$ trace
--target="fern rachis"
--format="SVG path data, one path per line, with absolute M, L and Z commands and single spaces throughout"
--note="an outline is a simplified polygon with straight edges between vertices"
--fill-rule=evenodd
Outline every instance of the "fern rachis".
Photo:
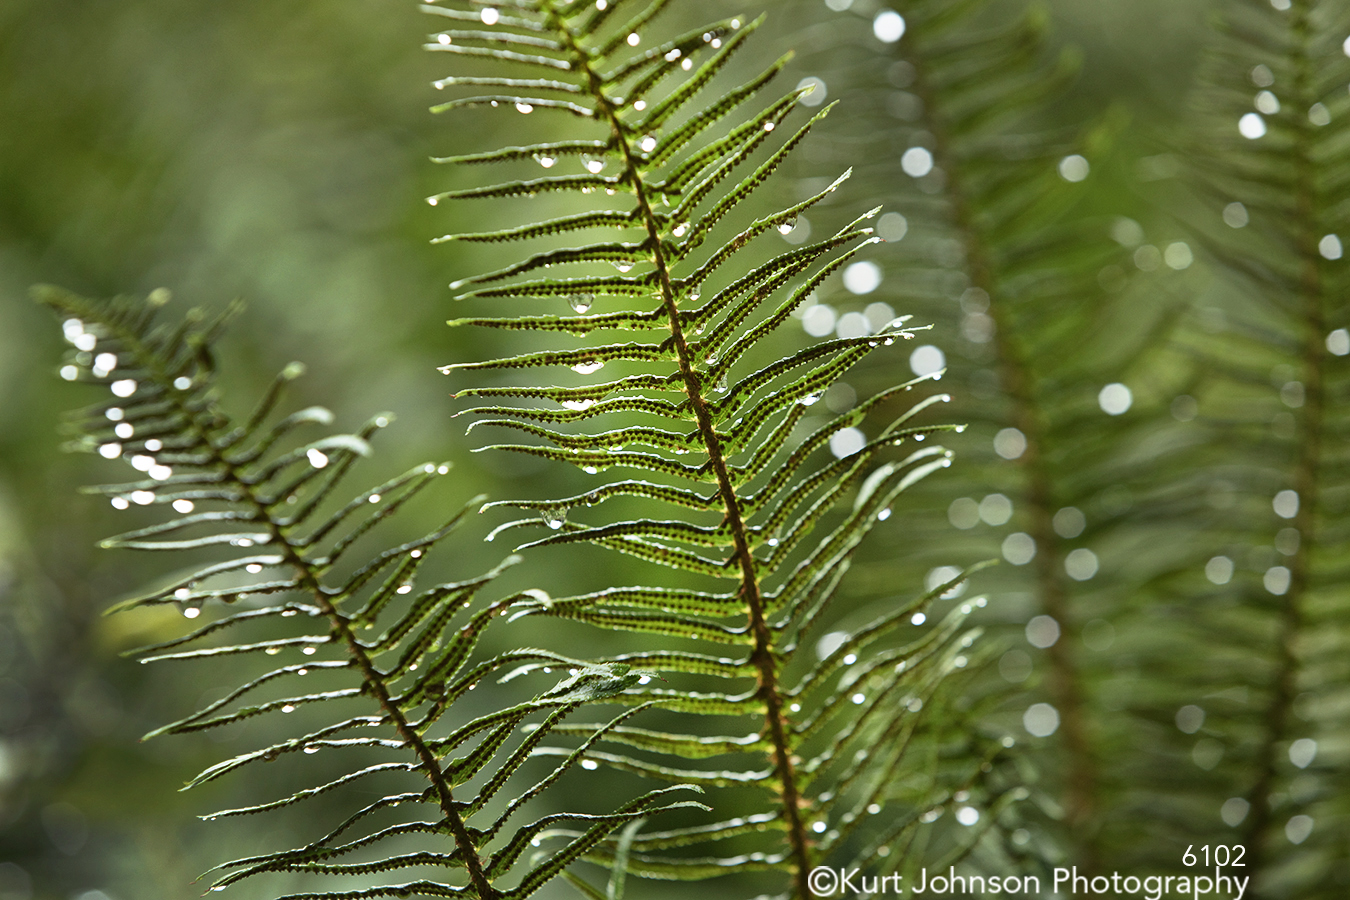
M 557 191 L 624 193 L 632 207 L 566 215 L 527 227 L 462 235 L 461 241 L 516 241 L 597 228 L 639 229 L 638 240 L 542 250 L 519 264 L 456 282 L 462 301 L 567 298 L 578 315 L 458 319 L 453 324 L 591 335 L 616 328 L 656 333 L 655 343 L 613 343 L 445 366 L 446 372 L 567 367 L 587 375 L 612 362 L 631 372 L 614 381 L 584 386 L 474 387 L 460 395 L 556 401 L 563 410 L 500 405 L 474 411 L 496 417 L 476 424 L 507 428 L 543 441 L 503 448 L 575 464 L 590 474 L 621 465 L 664 477 L 665 481 L 621 480 L 565 500 L 512 502 L 543 517 L 508 523 L 498 530 L 541 524 L 554 533 L 525 547 L 587 542 L 731 584 L 713 593 L 676 587 L 613 588 L 538 604 L 535 614 L 570 617 L 605 627 L 740 646 L 744 657 L 718 660 L 682 652 L 651 650 L 627 654 L 622 661 L 668 671 L 754 679 L 748 693 L 635 690 L 629 702 L 652 701 L 670 708 L 756 716 L 761 728 L 754 741 L 621 729 L 612 734 L 620 742 L 698 759 L 709 743 L 764 755 L 769 770 L 699 776 L 690 771 L 607 754 L 594 757 L 617 768 L 664 777 L 757 785 L 772 802 L 760 825 L 783 832 L 783 846 L 750 857 L 789 875 L 796 896 L 809 897 L 808 871 L 862 824 L 849 810 L 820 838 L 837 804 L 881 807 L 915 731 L 911 716 L 885 710 L 907 687 L 930 699 L 944 672 L 966 664 L 960 612 L 907 648 L 882 650 L 850 676 L 879 692 L 854 716 L 837 693 L 815 711 L 803 704 L 873 641 L 886 640 L 929 598 L 919 597 L 860 631 L 817 668 L 803 669 L 798 637 L 819 625 L 858 542 L 908 485 L 949 462 L 942 447 L 923 447 L 899 462 L 868 469 L 884 450 L 940 429 L 907 424 L 933 397 L 901 416 L 858 450 L 811 469 L 831 435 L 898 401 L 910 384 L 888 391 L 790 441 L 809 408 L 833 381 L 871 351 L 913 334 L 898 321 L 867 337 L 826 342 L 770 361 L 736 381 L 732 369 L 763 354 L 769 338 L 828 276 L 874 239 L 858 220 L 830 238 L 774 257 L 741 275 L 722 273 L 741 250 L 829 196 L 838 183 L 796 205 L 759 217 L 697 263 L 693 254 L 770 177 L 823 112 L 770 151 L 768 141 L 796 106 L 796 94 L 771 105 L 697 149 L 689 142 L 767 86 L 784 60 L 700 110 L 690 105 L 759 23 L 732 19 L 623 58 L 618 51 L 643 44 L 645 23 L 666 4 L 655 2 L 616 29 L 606 22 L 617 7 L 546 2 L 518 5 L 489 32 L 451 33 L 427 46 L 500 62 L 567 73 L 557 89 L 605 134 L 601 140 L 547 142 L 449 158 L 445 161 L 510 163 L 535 158 L 548 167 L 566 154 L 588 153 L 590 176 L 551 176 L 436 194 L 435 203 Z M 663 860 L 648 853 L 693 839 L 726 840 L 746 829 L 734 819 L 684 832 L 634 839 L 628 864 L 653 877 L 706 877 L 736 868 L 735 860 Z M 639 519 L 589 526 L 562 514 L 624 497 L 693 510 L 688 520 Z M 614 262 L 620 275 L 509 281 L 532 270 L 603 260 Z M 853 510 L 812 550 L 802 550 L 813 528 L 856 491 Z M 593 303 L 649 298 L 656 306 L 587 315 Z M 445 84 L 524 83 L 493 74 L 446 78 Z M 917 811 L 878 841 L 912 841 Z M 506 109 L 548 109 L 530 96 L 492 97 Z M 521 60 L 513 49 L 524 34 L 548 56 Z M 799 760 L 837 717 L 840 737 Z M 653 88 L 682 69 L 692 74 L 662 97 Z M 869 762 L 861 747 L 883 733 L 885 749 Z M 767 156 L 747 176 L 732 178 L 763 147 Z M 611 430 L 574 432 L 570 426 L 596 428 L 610 416 L 621 417 Z M 484 105 L 490 99 L 468 97 L 439 108 Z M 856 765 L 839 767 L 846 746 L 857 750 Z M 473 13 L 441 7 L 427 11 L 462 19 Z M 655 418 L 656 426 L 634 426 L 635 416 Z M 607 160 L 618 174 L 600 177 Z M 838 778 L 839 795 L 822 787 Z

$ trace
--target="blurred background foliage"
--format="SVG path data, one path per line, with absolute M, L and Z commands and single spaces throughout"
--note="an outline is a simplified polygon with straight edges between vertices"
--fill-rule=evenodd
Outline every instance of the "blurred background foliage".
M 421 202 L 427 194 L 463 185 L 427 157 L 515 143 L 513 116 L 463 115 L 452 122 L 426 114 L 446 65 L 417 48 L 431 28 L 412 5 L 381 0 L 201 5 L 149 0 L 9 0 L 0 6 L 0 900 L 179 898 L 216 861 L 276 843 L 272 831 L 294 823 L 284 815 L 255 826 L 199 823 L 194 815 L 282 790 L 254 780 L 181 796 L 171 789 L 219 757 L 259 743 L 248 727 L 209 738 L 135 741 L 174 714 L 216 697 L 233 676 L 199 669 L 182 679 L 124 661 L 118 653 L 178 626 L 147 616 L 99 618 L 113 600 L 162 573 L 156 561 L 94 551 L 97 539 L 127 526 L 77 485 L 107 479 L 102 460 L 59 454 L 58 412 L 73 404 L 71 388 L 53 376 L 62 345 L 49 315 L 26 299 L 32 282 L 54 282 L 89 295 L 144 292 L 165 285 L 184 303 L 219 308 L 236 296 L 248 301 L 223 346 L 226 380 L 241 406 L 291 359 L 304 360 L 311 373 L 298 386 L 299 401 L 333 405 L 340 422 L 353 426 L 378 409 L 400 416 L 366 467 L 372 481 L 426 458 L 452 460 L 459 475 L 447 493 L 403 521 L 410 534 L 439 519 L 442 509 L 483 491 L 495 496 L 560 496 L 572 492 L 571 474 L 499 454 L 470 454 L 448 394 L 456 385 L 432 371 L 435 365 L 483 356 L 482 335 L 438 326 L 454 313 L 447 282 L 502 262 L 481 248 L 428 245 L 436 234 L 477 227 Z M 883 5 L 873 1 L 679 2 L 665 26 L 690 25 L 730 12 L 771 12 L 756 55 L 796 50 L 784 87 L 818 77 L 828 98 L 843 103 L 794 159 L 791 174 L 803 196 L 853 164 L 855 177 L 829 207 L 825 229 L 881 202 L 904 215 L 869 256 L 881 278 L 865 295 L 835 278 L 821 296 L 838 313 L 861 312 L 872 302 L 932 323 L 930 343 L 951 367 L 952 421 L 971 420 L 973 428 L 944 442 L 959 454 L 953 476 L 925 483 L 893 527 L 881 531 L 854 579 L 857 594 L 911 596 L 940 568 L 998 555 L 1020 522 L 981 502 L 1001 491 L 1016 498 L 1018 475 L 995 443 L 997 415 L 979 404 L 997 397 L 988 339 L 979 341 L 982 311 L 961 302 L 967 285 L 943 277 L 944 228 L 923 204 L 929 190 L 904 172 L 902 155 L 914 143 L 899 58 L 872 25 Z M 1183 131 L 1193 73 L 1207 39 L 1201 0 L 1131 0 L 1130 3 L 1055 0 L 1045 6 L 1047 43 L 1035 53 L 1051 65 L 1067 47 L 1082 61 L 1068 87 L 1023 126 L 1056 135 L 1091 161 L 1063 218 L 1086 223 L 1119 260 L 1103 260 L 1101 288 L 1127 313 L 1103 326 L 1113 334 L 1136 332 L 1212 288 L 1199 252 L 1195 266 L 1160 264 L 1163 249 L 1187 238 L 1166 210 L 1179 169 L 1169 143 Z M 1003 690 L 1039 691 L 1049 662 L 1021 627 L 1040 612 L 1029 568 L 1004 565 L 981 576 L 989 623 L 1007 632 L 1009 655 L 987 674 Z M 1162 437 L 1131 445 L 1137 462 L 1185 440 L 1166 430 L 1172 396 L 1194 375 L 1193 363 L 1165 354 L 1134 362 L 1135 412 L 1160 411 Z M 1160 554 L 1142 562 L 1128 534 L 1093 546 L 1117 586 L 1201 550 L 1167 534 Z M 595 561 L 584 553 L 543 552 L 554 594 L 591 583 Z M 476 541 L 493 523 L 475 524 L 459 544 L 452 575 L 494 565 L 506 549 Z M 858 372 L 857 396 L 910 377 L 909 348 Z M 1124 632 L 1130 613 L 1118 594 L 1094 599 L 1075 615 L 1079 627 L 1098 622 Z M 1080 484 L 1076 489 L 1107 512 L 1126 513 L 1137 501 L 1124 484 Z M 1117 783 L 1101 804 L 1133 818 L 1124 835 L 1148 829 L 1148 812 Z M 1135 766 L 1113 775 L 1145 778 L 1189 751 L 1132 756 Z M 1126 702 L 1108 690 L 1086 698 L 1105 733 Z M 1175 741 L 1170 711 L 1128 739 L 1139 743 Z M 982 24 L 1010 21 L 1026 11 L 1020 2 L 996 2 L 980 14 Z M 1072 636 L 1089 652 L 1114 640 L 1101 625 Z M 1063 380 L 1090 409 L 1104 382 Z M 1128 673 L 1148 660 L 1116 648 L 1109 671 Z M 1029 699 L 1007 701 L 1007 728 L 1027 738 L 1019 718 Z M 1050 836 L 1038 855 L 1053 859 L 1059 845 Z

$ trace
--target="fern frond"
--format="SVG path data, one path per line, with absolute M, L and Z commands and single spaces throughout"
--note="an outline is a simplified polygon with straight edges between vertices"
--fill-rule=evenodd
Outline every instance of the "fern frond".
M 914 747 L 943 740 L 917 713 L 939 695 L 946 676 L 968 665 L 977 633 L 962 623 L 980 600 L 958 608 L 916 642 L 907 636 L 936 594 L 919 592 L 902 609 L 856 631 L 829 676 L 813 670 L 797 641 L 820 638 L 828 607 L 861 541 L 916 482 L 950 464 L 951 452 L 923 441 L 952 426 L 914 424 L 913 417 L 945 395 L 905 404 L 904 394 L 928 378 L 884 392 L 858 409 L 820 418 L 815 403 L 851 366 L 917 333 L 903 318 L 879 324 L 866 335 L 793 347 L 782 329 L 842 265 L 876 241 L 865 215 L 826 240 L 765 259 L 763 240 L 833 194 L 843 178 L 801 202 L 748 217 L 766 183 L 829 108 L 788 131 L 801 91 L 747 113 L 786 60 L 709 101 L 710 87 L 760 22 L 730 18 L 645 52 L 642 26 L 666 4 L 644 4 L 617 30 L 609 6 L 542 0 L 494 23 L 504 48 L 524 32 L 551 42 L 570 97 L 592 113 L 588 175 L 527 178 L 435 194 L 432 205 L 555 191 L 602 194 L 614 208 L 569 215 L 535 226 L 470 234 L 470 240 L 523 240 L 605 228 L 625 233 L 621 239 L 539 250 L 511 267 L 456 281 L 451 288 L 495 282 L 460 295 L 460 302 L 493 301 L 494 318 L 466 317 L 451 324 L 578 335 L 584 344 L 444 366 L 446 374 L 554 367 L 587 376 L 612 365 L 618 380 L 576 386 L 528 385 L 459 388 L 458 395 L 519 400 L 473 411 L 531 441 L 498 447 L 574 465 L 592 476 L 607 469 L 638 469 L 641 477 L 606 484 L 567 500 L 511 500 L 538 517 L 505 523 L 492 534 L 539 526 L 545 536 L 518 549 L 586 543 L 665 567 L 667 582 L 538 600 L 520 612 L 646 635 L 664 643 L 623 658 L 682 679 L 679 687 L 634 689 L 613 699 L 659 706 L 673 726 L 615 729 L 612 738 L 648 756 L 586 751 L 589 762 L 661 781 L 754 789 L 761 850 L 735 857 L 677 858 L 656 851 L 743 835 L 743 820 L 725 820 L 658 840 L 633 837 L 626 868 L 651 878 L 701 879 L 738 871 L 774 870 L 787 876 L 795 896 L 809 897 L 808 872 L 822 859 L 855 860 L 856 844 L 846 839 L 872 812 L 941 806 L 936 776 L 917 785 L 899 777 Z M 760 731 L 753 738 L 701 731 L 711 715 L 750 717 Z M 607 868 L 622 864 L 621 840 L 597 844 L 590 857 Z M 526 157 L 512 149 L 461 155 L 458 159 L 513 165 Z M 620 501 L 639 500 L 641 515 L 582 521 Z M 505 79 L 519 60 L 499 52 L 483 77 Z M 715 233 L 741 218 L 750 220 L 708 253 L 701 248 Z M 687 765 L 715 752 L 736 755 L 711 770 Z M 546 305 L 566 301 L 579 317 L 553 316 Z M 565 273 L 523 282 L 519 277 L 546 266 Z M 602 260 L 620 269 L 618 277 L 588 274 Z M 525 316 L 501 316 L 506 301 L 518 301 Z M 534 106 L 525 95 L 507 100 L 523 113 Z M 606 339 L 615 330 L 637 331 L 638 340 Z M 886 751 L 869 758 L 865 747 L 885 739 Z M 696 652 L 660 650 L 692 641 Z M 692 139 L 723 126 L 699 147 Z M 689 76 L 657 90 L 682 70 Z
M 521 851 L 553 819 L 506 828 L 513 813 L 579 763 L 583 752 L 643 706 L 585 732 L 581 747 L 546 778 L 527 788 L 502 812 L 489 804 L 564 719 L 586 704 L 603 702 L 639 683 L 646 675 L 621 662 L 599 666 L 572 660 L 573 675 L 553 687 L 454 728 L 445 714 L 487 675 L 529 661 L 560 661 L 556 653 L 522 650 L 478 660 L 474 651 L 489 622 L 540 596 L 529 590 L 486 604 L 476 598 L 517 556 L 479 577 L 418 588 L 416 579 L 431 553 L 482 498 L 472 501 L 428 535 L 377 551 L 360 565 L 344 561 L 379 526 L 449 469 L 428 463 L 339 504 L 339 485 L 391 417 L 380 415 L 354 434 L 323 437 L 297 445 L 296 429 L 331 422 L 332 415 L 316 407 L 275 419 L 283 385 L 303 372 L 299 365 L 288 366 L 247 422 L 239 425 L 220 405 L 212 347 L 226 316 L 208 321 L 193 313 L 177 328 L 156 321 L 167 294 L 98 302 L 45 286 L 36 297 L 59 313 L 71 343 L 96 346 L 96 357 L 81 349 L 64 374 L 111 390 L 112 395 L 75 415 L 76 448 L 131 462 L 147 479 L 97 487 L 117 509 L 145 506 L 171 509 L 173 517 L 105 540 L 102 546 L 153 551 L 224 551 L 227 559 L 197 564 L 190 573 L 114 607 L 173 606 L 191 620 L 214 617 L 186 634 L 141 650 L 143 663 L 233 656 L 256 660 L 249 680 L 213 703 L 146 736 L 207 731 L 258 717 L 293 713 L 311 730 L 211 766 L 188 782 L 194 788 L 236 771 L 293 755 L 335 750 L 394 755 L 394 761 L 365 762 L 348 773 L 271 801 L 212 813 L 205 818 L 238 817 L 284 809 L 370 779 L 386 789 L 389 775 L 413 775 L 430 783 L 419 791 L 386 793 L 314 844 L 226 863 L 214 890 L 263 873 L 296 872 L 324 875 L 372 875 L 412 868 L 438 868 L 448 880 L 293 895 L 311 897 L 435 895 L 487 898 L 525 897 L 580 855 L 638 817 L 699 804 L 667 797 L 678 788 L 649 792 L 616 813 L 565 816 L 589 822 L 588 829 L 547 859 L 520 864 Z M 418 807 L 427 818 L 352 834 L 366 817 L 395 806 Z M 435 839 L 423 850 L 407 851 L 406 837 L 421 834 Z M 299 651 L 301 661 L 272 667 L 265 657 Z M 386 854 L 354 863 L 333 860 L 359 851 Z M 543 716 L 522 739 L 512 740 L 532 716 Z M 370 714 L 350 715 L 354 701 L 364 701 Z M 475 826 L 475 817 L 490 817 L 491 827 Z M 383 737 L 354 736 L 372 727 Z
M 1203 556 L 1167 585 L 1185 600 L 1186 634 L 1222 632 L 1227 650 L 1204 675 L 1187 669 L 1183 691 L 1172 695 L 1181 731 L 1170 752 L 1211 755 L 1204 780 L 1179 794 L 1178 816 L 1213 817 L 1213 794 L 1202 798 L 1196 789 L 1226 788 L 1221 820 L 1248 850 L 1255 888 L 1264 896 L 1334 897 L 1348 871 L 1342 717 L 1331 711 L 1344 699 L 1346 632 L 1344 621 L 1347 417 L 1350 308 L 1346 306 L 1344 156 L 1350 129 L 1344 85 L 1350 69 L 1342 44 L 1350 19 L 1343 4 L 1301 0 L 1282 10 L 1256 2 L 1232 3 L 1221 20 L 1195 102 L 1203 125 L 1194 148 L 1195 230 L 1226 288 L 1215 297 L 1224 319 L 1219 328 L 1188 330 L 1186 344 L 1208 376 L 1197 383 L 1199 462 L 1213 473 L 1194 487 L 1211 493 L 1211 502 L 1196 502 L 1192 518 L 1204 539 Z

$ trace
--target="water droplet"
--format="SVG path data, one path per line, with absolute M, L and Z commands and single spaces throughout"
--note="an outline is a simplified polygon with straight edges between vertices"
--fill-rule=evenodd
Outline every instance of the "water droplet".
M 567 301 L 569 305 L 575 312 L 583 314 L 589 310 L 594 302 L 594 295 L 589 293 L 575 293 L 567 295 Z
M 561 529 L 565 522 L 566 518 L 566 509 L 559 509 L 557 510 L 543 510 L 542 513 L 543 520 L 548 528 L 555 531 Z
M 672 230 L 672 234 L 677 238 L 682 237 L 688 231 L 689 225 L 688 221 L 676 225 Z
M 539 154 L 535 154 L 534 158 L 543 168 L 551 168 L 555 163 L 557 158 Z
M 821 393 L 814 393 L 803 396 L 798 402 L 803 406 L 809 407 L 818 402 L 821 397 Z
M 594 466 L 584 466 L 583 471 L 587 474 L 593 475 L 598 473 L 598 469 Z
M 268 655 L 276 655 L 280 653 L 280 648 L 276 647 L 267 647 L 264 652 Z
M 588 156 L 582 156 L 583 167 L 592 174 L 597 174 L 605 168 L 606 162 L 603 158 Z
M 779 233 L 785 236 L 791 233 L 796 225 L 796 220 L 792 219 L 778 224 L 777 229 Z
M 728 389 L 728 374 L 724 371 L 719 378 L 714 388 L 717 393 L 725 393 Z
M 518 102 L 515 104 L 517 111 L 523 114 L 530 114 L 533 110 L 533 106 L 527 103 Z
M 625 273 L 629 271 L 635 266 L 633 262 L 626 260 L 612 260 L 611 263 L 620 273 Z
M 572 369 L 576 372 L 583 375 L 590 374 L 599 370 L 603 367 L 604 363 L 600 360 L 585 360 L 572 366 Z
M 303 753 L 311 755 L 317 753 L 320 749 L 317 747 L 312 745 L 308 745 L 303 748 Z
M 286 704 L 281 707 L 281 711 L 284 713 L 289 713 L 293 712 L 297 708 L 291 704 Z

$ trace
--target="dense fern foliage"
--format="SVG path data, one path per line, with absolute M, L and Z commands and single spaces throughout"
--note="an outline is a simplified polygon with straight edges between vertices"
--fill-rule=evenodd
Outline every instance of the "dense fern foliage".
M 1138 729 L 1122 711 L 1145 692 L 1132 673 L 1129 602 L 1140 587 L 1169 567 L 1169 532 L 1158 523 L 1171 504 L 1153 478 L 1173 430 L 1154 365 L 1177 293 L 1176 284 L 1138 271 L 1145 265 L 1172 276 L 1191 260 L 1189 246 L 1177 244 L 1166 252 L 1147 244 L 1136 221 L 1083 212 L 1094 167 L 1107 157 L 1121 124 L 1115 113 L 1075 130 L 1045 128 L 1042 110 L 1063 98 L 1078 69 L 1073 53 L 1050 54 L 1045 10 L 1034 6 L 1010 18 L 987 5 L 911 0 L 853 26 L 870 32 L 881 52 L 849 55 L 834 45 L 816 61 L 829 84 L 851 86 L 872 105 L 851 136 L 870 152 L 860 177 L 888 187 L 880 194 L 900 211 L 881 227 L 901 242 L 884 260 L 883 285 L 896 284 L 888 299 L 935 321 L 934 341 L 910 360 L 916 373 L 945 364 L 955 398 L 952 411 L 971 428 L 959 445 L 964 463 L 930 500 L 947 514 L 929 526 L 915 559 L 935 582 L 960 555 L 1001 555 L 1006 563 L 979 576 L 978 587 L 991 593 L 991 619 L 1014 626 L 998 674 L 1019 689 L 1006 708 L 1038 741 L 1038 804 L 1023 807 L 1025 827 L 1011 848 L 1049 861 L 1066 855 L 1087 866 L 1103 862 L 1101 827 L 1129 798 L 1135 773 L 1120 749 Z M 861 371 L 853 387 L 863 397 L 890 374 L 882 369 Z M 975 864 L 987 873 L 1007 870 L 1008 859 L 995 852 Z M 843 305 L 836 326 L 842 332 L 852 316 Z M 841 27 L 840 43 L 860 40 Z
M 498 573 L 416 588 L 417 572 L 464 515 L 462 509 L 435 532 L 352 561 L 369 533 L 449 470 L 431 462 L 337 504 L 327 502 L 388 416 L 378 416 L 359 431 L 294 445 L 293 431 L 332 420 L 329 411 L 313 406 L 272 421 L 283 387 L 304 369 L 288 366 L 248 420 L 237 423 L 219 406 L 211 348 L 224 318 L 157 325 L 156 313 L 168 294 L 102 303 L 43 288 L 38 297 L 63 315 L 66 336 L 77 348 L 62 375 L 110 387 L 112 396 L 77 414 L 81 447 L 111 459 L 124 458 L 146 475 L 141 481 L 97 487 L 117 509 L 149 505 L 173 510 L 176 516 L 104 541 L 105 547 L 174 552 L 226 549 L 225 558 L 202 563 L 118 607 L 171 606 L 197 626 L 179 638 L 140 650 L 142 661 L 173 664 L 245 656 L 257 659 L 254 676 L 221 699 L 149 735 L 210 731 L 262 715 L 316 712 L 314 730 L 211 766 L 187 785 L 192 788 L 262 763 L 338 750 L 356 755 L 343 775 L 275 800 L 214 813 L 206 818 L 245 816 L 281 809 L 356 783 L 376 793 L 355 812 L 305 845 L 226 863 L 214 890 L 262 873 L 362 876 L 432 870 L 437 876 L 353 892 L 319 886 L 286 895 L 291 898 L 409 896 L 526 897 L 612 831 L 669 803 L 660 789 L 604 815 L 548 815 L 524 824 L 511 821 L 529 802 L 565 774 L 602 729 L 530 785 L 511 781 L 551 729 L 577 708 L 635 685 L 646 676 L 625 666 L 592 666 L 542 651 L 522 650 L 485 659 L 475 659 L 474 648 L 489 622 L 536 595 L 530 591 L 487 604 L 474 599 Z M 543 694 L 466 717 L 458 703 L 495 671 L 541 660 L 572 667 L 571 675 Z M 520 863 L 545 828 L 578 819 L 585 829 L 553 853 Z M 283 654 L 299 658 L 277 667 L 266 658 Z M 509 781 L 508 802 L 490 805 Z M 390 816 L 407 807 L 424 818 Z M 514 870 L 512 889 L 495 887 Z M 510 738 L 519 730 L 529 732 L 513 746 Z M 407 841 L 425 836 L 422 849 Z
M 167 291 L 102 303 L 40 287 L 72 346 L 60 374 L 99 396 L 72 419 L 73 448 L 134 466 L 137 480 L 91 489 L 132 524 L 104 547 L 168 552 L 178 565 L 121 605 L 154 624 L 140 658 L 201 697 L 195 711 L 149 734 L 254 743 L 189 781 L 227 807 L 205 819 L 278 823 L 213 872 L 213 887 L 266 898 L 680 896 L 695 892 L 802 899 L 845 885 L 810 880 L 817 867 L 876 875 L 1041 876 L 1068 864 L 1088 873 L 1189 873 L 1186 846 L 1241 846 L 1247 897 L 1338 899 L 1350 888 L 1346 632 L 1350 323 L 1345 266 L 1350 11 L 1341 0 L 1227 0 L 1187 121 L 1142 138 L 1115 109 L 1075 119 L 1077 55 L 1053 53 L 1046 9 L 972 0 L 792 0 L 777 10 L 804 23 L 798 61 L 755 62 L 762 17 L 703 22 L 695 5 L 657 0 L 434 0 L 423 7 L 442 123 L 427 217 L 443 222 L 435 251 L 457 297 L 447 375 L 486 474 L 514 479 L 510 501 L 457 503 L 412 527 L 450 467 L 431 463 L 351 496 L 341 486 L 391 417 L 381 414 L 351 435 L 305 436 L 335 417 L 319 407 L 280 413 L 292 364 L 245 418 L 228 414 L 214 360 L 225 317 L 161 321 Z M 482 522 L 490 544 L 432 553 L 468 521 Z M 21 703 L 0 657 L 0 733 Z M 10 863 L 0 863 L 0 897 L 28 898 Z M 503 564 L 465 561 L 509 542 L 519 545 Z M 0 789 L 17 756 L 0 740 Z
M 819 861 L 861 866 L 911 844 L 952 795 L 947 780 L 967 798 L 983 763 L 1003 745 L 968 734 L 954 743 L 958 771 L 938 777 L 915 750 L 923 742 L 939 753 L 940 733 L 920 738 L 920 716 L 948 673 L 968 665 L 975 635 L 961 621 L 983 600 L 971 600 L 931 627 L 915 631 L 934 592 L 916 591 L 857 630 L 835 633 L 811 656 L 835 614 L 830 606 L 857 546 L 911 484 L 948 465 L 951 453 L 924 440 L 947 427 L 919 424 L 919 413 L 946 395 L 904 402 L 925 377 L 881 390 L 851 410 L 821 419 L 810 416 L 822 395 L 857 362 L 914 335 L 903 319 L 884 320 L 861 336 L 816 342 L 784 354 L 780 330 L 831 275 L 876 240 L 863 217 L 821 240 L 784 252 L 763 252 L 757 239 L 782 233 L 839 187 L 842 178 L 798 203 L 746 220 L 754 195 L 828 110 L 793 126 L 803 91 L 751 108 L 786 60 L 717 96 L 710 86 L 760 23 L 730 18 L 660 42 L 645 27 L 666 5 L 542 2 L 491 10 L 445 4 L 425 9 L 452 21 L 428 49 L 493 60 L 480 74 L 445 77 L 437 86 L 497 86 L 509 94 L 464 96 L 438 110 L 497 104 L 509 113 L 567 113 L 588 126 L 588 137 L 459 155 L 444 163 L 583 167 L 584 173 L 525 178 L 436 194 L 432 205 L 564 191 L 603 198 L 582 212 L 505 230 L 447 235 L 446 241 L 530 241 L 599 230 L 594 243 L 548 245 L 508 268 L 456 281 L 460 301 L 522 315 L 456 319 L 452 324 L 577 336 L 563 347 L 445 366 L 445 372 L 537 370 L 606 375 L 576 384 L 519 380 L 461 390 L 458 395 L 537 402 L 474 408 L 480 426 L 509 429 L 532 440 L 495 448 L 568 463 L 589 474 L 630 469 L 641 477 L 607 481 L 574 497 L 505 503 L 533 513 L 497 530 L 540 527 L 545 535 L 520 549 L 588 543 L 664 566 L 660 582 L 541 601 L 530 612 L 655 636 L 659 642 L 620 661 L 679 676 L 679 684 L 616 697 L 675 711 L 670 730 L 622 726 L 609 733 L 631 752 L 587 754 L 601 764 L 670 781 L 755 788 L 757 812 L 633 839 L 629 870 L 657 878 L 701 878 L 750 868 L 785 872 L 795 896 L 811 896 L 806 876 Z M 728 841 L 754 831 L 768 834 L 745 855 L 660 856 L 684 844 Z M 754 722 L 753 734 L 713 732 L 693 716 Z M 638 340 L 604 340 L 613 331 L 634 332 Z M 730 754 L 708 770 L 693 761 Z M 613 264 L 619 274 L 596 274 L 595 263 Z
M 1206 375 L 1197 399 L 1206 444 L 1196 464 L 1209 474 L 1200 510 L 1206 559 L 1181 585 L 1186 640 L 1221 639 L 1222 647 L 1203 668 L 1176 667 L 1191 695 L 1176 719 L 1184 732 L 1197 734 L 1193 754 L 1211 756 L 1209 776 L 1185 791 L 1191 817 L 1211 821 L 1216 814 L 1249 851 L 1260 897 L 1337 897 L 1350 886 L 1345 779 L 1346 630 L 1347 462 L 1350 339 L 1342 240 L 1346 240 L 1347 83 L 1350 65 L 1342 45 L 1350 20 L 1343 3 L 1231 3 L 1196 102 L 1205 125 L 1194 178 L 1204 204 L 1196 222 L 1222 278 L 1188 344 Z

